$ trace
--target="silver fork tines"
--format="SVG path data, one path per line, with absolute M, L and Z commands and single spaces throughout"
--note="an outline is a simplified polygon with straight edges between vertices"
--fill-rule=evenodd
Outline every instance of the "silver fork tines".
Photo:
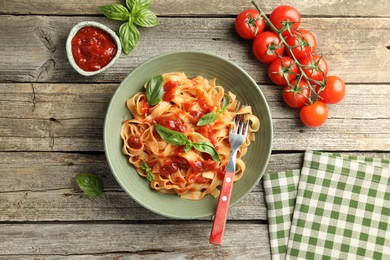
M 237 152 L 240 146 L 244 143 L 248 130 L 248 124 L 250 123 L 244 121 L 245 116 L 242 114 L 238 115 L 236 115 L 233 120 L 234 120 L 235 124 L 235 128 L 230 131 L 229 135 L 229 139 L 231 146 L 231 152 L 229 161 L 226 170 L 234 172 L 236 167 L 236 160 Z

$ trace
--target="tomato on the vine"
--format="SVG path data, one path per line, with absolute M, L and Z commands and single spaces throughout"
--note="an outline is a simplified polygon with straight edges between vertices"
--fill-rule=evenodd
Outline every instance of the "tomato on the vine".
M 317 45 L 315 36 L 309 31 L 307 30 L 299 29 L 301 30 L 294 31 L 289 35 L 286 38 L 286 43 L 290 46 L 292 47 L 290 52 L 287 48 L 286 50 L 286 54 L 291 57 L 292 57 L 291 51 L 292 52 L 296 59 L 300 60 L 305 58 L 310 57 L 310 54 L 314 53 Z
M 316 55 L 312 55 L 311 57 L 306 58 L 299 61 L 302 66 L 304 72 L 306 76 L 313 80 L 318 81 L 322 81 L 326 76 L 328 72 L 328 64 L 325 58 L 321 56 Z
M 317 86 L 316 90 L 320 97 L 324 103 L 333 104 L 340 102 L 344 97 L 345 95 L 346 87 L 342 79 L 336 76 L 328 76 L 326 82 L 326 84 L 324 88 Z
M 260 33 L 264 30 L 265 24 L 265 22 L 258 11 L 253 9 L 247 9 L 242 12 L 236 17 L 235 24 L 235 29 L 238 35 L 243 38 L 249 40 L 254 39 L 256 35 Z
M 283 6 L 279 6 L 272 11 L 269 18 L 273 25 L 279 30 L 283 28 L 287 29 L 282 33 L 283 36 L 288 36 L 289 32 L 286 27 L 292 28 L 290 27 L 293 27 L 298 30 L 300 24 L 301 18 L 300 13 L 293 7 L 285 5 L 281 5 Z
M 305 80 L 302 79 L 298 84 L 297 80 L 293 80 L 290 85 L 285 85 L 282 92 L 282 96 L 285 103 L 289 106 L 293 108 L 301 108 L 309 103 L 310 92 L 311 94 L 310 88 Z
M 283 86 L 287 84 L 286 77 L 289 83 L 290 82 L 296 78 L 298 74 L 299 70 L 298 67 L 292 58 L 288 57 L 282 57 L 280 58 L 275 60 L 269 65 L 268 69 L 268 73 L 270 80 L 276 84 L 276 85 Z
M 264 63 L 270 63 L 279 57 L 281 57 L 283 53 L 284 49 L 284 45 L 282 44 L 280 39 L 276 33 L 269 31 L 264 31 L 256 36 L 254 40 L 252 45 L 252 49 L 254 54 L 258 60 Z
M 318 127 L 324 124 L 328 117 L 328 109 L 326 105 L 326 104 L 319 100 L 317 100 L 312 104 L 302 107 L 300 111 L 300 118 L 304 125 L 308 126 L 309 127 Z

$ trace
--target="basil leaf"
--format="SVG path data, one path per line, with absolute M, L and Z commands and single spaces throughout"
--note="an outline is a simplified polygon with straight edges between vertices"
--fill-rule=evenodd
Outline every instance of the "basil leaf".
M 151 0 L 126 0 L 126 4 L 130 11 L 131 9 L 132 13 L 138 12 L 140 10 L 146 9 L 150 7 L 153 1 Z
M 229 106 L 231 102 L 230 101 L 230 96 L 227 94 L 225 94 L 224 97 L 222 107 L 219 113 L 222 113 L 226 111 Z
M 100 197 L 102 197 L 104 192 L 103 183 L 101 179 L 95 175 L 90 173 L 81 173 L 76 177 L 76 181 L 81 190 L 87 195 L 93 198 Z
M 119 33 L 120 39 L 122 46 L 123 51 L 128 55 L 134 49 L 138 42 L 140 37 L 140 33 L 136 27 L 135 25 L 130 22 L 128 22 L 122 24 L 119 29 Z
M 155 124 L 155 127 L 158 133 L 162 139 L 166 142 L 176 146 L 180 146 L 185 145 L 187 144 L 189 140 L 187 138 L 183 133 L 171 130 L 162 126 L 158 124 Z
M 156 15 L 151 11 L 147 9 L 144 9 L 140 10 L 133 15 L 134 19 L 134 23 L 140 26 L 145 27 L 153 27 L 159 25 L 159 20 L 158 20 Z
M 146 177 L 148 181 L 152 182 L 154 180 L 154 176 L 151 171 L 151 169 L 147 163 L 145 161 L 141 160 L 141 168 L 145 171 L 147 175 Z
M 220 162 L 221 160 L 219 155 L 212 144 L 207 142 L 194 142 L 193 144 L 192 142 L 192 147 L 193 147 L 197 150 L 201 152 L 203 152 L 209 154 L 213 159 L 214 160 Z
M 111 19 L 116 20 L 123 21 L 127 21 L 129 18 L 130 14 L 127 8 L 124 6 L 120 4 L 111 4 L 109 5 L 104 5 L 99 7 L 99 8 L 103 13 L 105 16 Z
M 209 113 L 204 115 L 198 120 L 197 125 L 198 126 L 203 126 L 211 123 L 217 120 L 218 118 L 218 114 L 215 112 L 211 112 Z
M 187 153 L 191 150 L 192 144 L 193 143 L 189 140 L 187 140 L 187 141 L 184 148 L 185 153 Z
M 147 102 L 152 106 L 157 104 L 161 101 L 164 94 L 163 79 L 162 75 L 159 75 L 154 77 L 147 83 L 146 94 Z

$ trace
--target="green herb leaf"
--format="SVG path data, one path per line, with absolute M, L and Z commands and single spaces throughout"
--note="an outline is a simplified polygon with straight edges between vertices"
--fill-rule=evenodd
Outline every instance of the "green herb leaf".
M 156 15 L 151 11 L 147 9 L 143 9 L 141 10 L 140 10 L 134 14 L 134 23 L 142 27 L 153 27 L 159 25 L 159 21 Z
M 152 182 L 154 179 L 154 175 L 152 173 L 151 169 L 147 163 L 145 161 L 141 160 L 141 168 L 145 171 L 147 175 L 146 177 L 148 181 Z
M 220 114 L 227 110 L 230 104 L 230 96 L 226 94 L 224 96 L 222 107 L 220 111 L 216 112 L 211 112 L 202 116 L 198 121 L 197 124 L 197 126 L 203 126 L 211 123 L 217 120 L 218 118 L 218 114 Z
M 81 173 L 76 177 L 76 181 L 81 190 L 83 190 L 85 194 L 93 198 L 99 197 L 103 197 L 104 196 L 104 192 L 103 183 L 101 179 L 95 175 L 90 173 Z
M 100 6 L 99 8 L 103 13 L 106 17 L 110 18 L 110 19 L 122 21 L 127 21 L 129 18 L 130 14 L 127 8 L 124 6 L 120 4 L 112 4 L 108 5 Z
M 164 94 L 163 80 L 162 75 L 160 75 L 153 77 L 147 84 L 146 90 L 146 94 L 147 102 L 152 106 L 157 104 L 161 101 Z
M 211 123 L 217 120 L 218 118 L 218 114 L 215 112 L 211 112 L 209 113 L 204 115 L 198 120 L 197 125 L 198 126 L 203 126 Z
M 138 30 L 135 25 L 130 22 L 128 22 L 122 24 L 119 29 L 119 33 L 120 39 L 122 46 L 122 48 L 127 56 L 134 49 L 138 42 L 140 37 L 140 34 Z
M 151 5 L 153 1 L 151 0 L 126 0 L 126 4 L 130 11 L 131 9 L 132 13 L 138 12 L 139 10 L 143 10 L 149 8 Z
M 159 124 L 155 124 L 155 127 L 158 133 L 162 139 L 166 142 L 176 146 L 182 146 L 187 144 L 189 140 L 187 138 L 183 133 L 171 130 L 162 126 Z
M 227 94 L 225 94 L 224 97 L 222 107 L 220 112 L 218 113 L 222 113 L 226 111 L 229 106 L 231 102 L 230 100 L 230 96 Z
M 219 155 L 212 144 L 208 142 L 194 142 L 193 144 L 192 142 L 192 147 L 193 147 L 197 150 L 201 152 L 203 152 L 209 154 L 213 159 L 214 160 L 220 162 L 221 160 Z
M 193 143 L 189 140 L 187 140 L 187 141 L 184 148 L 185 153 L 187 153 L 191 150 L 192 144 Z

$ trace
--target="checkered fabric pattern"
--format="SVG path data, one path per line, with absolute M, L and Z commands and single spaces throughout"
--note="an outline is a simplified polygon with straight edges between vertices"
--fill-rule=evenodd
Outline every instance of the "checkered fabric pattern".
M 264 175 L 264 185 L 268 210 L 270 239 L 273 260 L 274 259 L 390 259 L 390 160 L 385 160 L 352 156 L 345 157 L 340 155 L 308 151 L 305 155 L 302 171 L 295 170 Z
M 281 172 L 276 172 L 263 176 L 263 183 L 265 191 L 265 198 L 267 205 L 267 211 L 269 224 L 270 242 L 272 253 L 272 259 L 276 260 L 285 259 L 286 256 L 288 240 L 290 232 L 292 217 L 295 205 L 299 178 L 300 174 L 300 170 L 289 170 Z

